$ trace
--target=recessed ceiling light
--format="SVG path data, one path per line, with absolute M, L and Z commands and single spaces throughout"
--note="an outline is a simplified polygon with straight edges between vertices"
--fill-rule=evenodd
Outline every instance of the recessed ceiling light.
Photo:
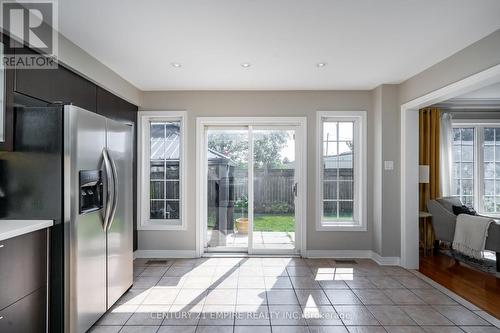
M 315 65 L 319 68 L 325 67 L 327 64 L 328 63 L 321 62 L 319 63 L 318 63 Z
M 248 68 L 252 65 L 249 63 L 243 63 L 240 65 L 244 68 Z
M 176 68 L 179 68 L 183 66 L 179 63 L 171 63 L 172 66 Z

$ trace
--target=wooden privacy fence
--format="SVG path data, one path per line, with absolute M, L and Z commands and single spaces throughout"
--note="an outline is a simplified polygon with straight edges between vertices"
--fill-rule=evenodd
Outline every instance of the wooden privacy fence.
M 254 212 L 258 214 L 261 213 L 271 213 L 275 214 L 284 213 L 292 213 L 294 210 L 294 196 L 293 191 L 295 169 L 256 169 L 254 172 Z M 241 169 L 227 169 L 223 167 L 223 172 L 212 173 L 209 177 L 207 190 L 209 207 L 235 207 L 235 212 L 242 212 L 241 206 L 247 207 L 245 203 L 241 204 L 243 199 L 248 199 L 248 175 L 247 170 Z M 331 198 L 336 197 L 347 198 L 352 196 L 352 189 L 341 185 L 337 191 L 337 180 L 344 181 L 353 179 L 352 169 L 326 169 L 324 177 L 330 181 L 324 184 L 324 189 L 326 197 Z

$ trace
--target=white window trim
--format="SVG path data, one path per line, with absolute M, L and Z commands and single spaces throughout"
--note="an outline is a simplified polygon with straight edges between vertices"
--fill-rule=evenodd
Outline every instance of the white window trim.
M 452 121 L 452 128 L 474 128 L 474 155 L 473 160 L 474 166 L 473 175 L 473 189 L 474 193 L 473 198 L 473 206 L 480 215 L 492 217 L 499 217 L 500 213 L 485 212 L 482 199 L 484 192 L 483 187 L 480 185 L 484 182 L 483 171 L 483 166 L 484 162 L 483 153 L 483 149 L 484 141 L 481 135 L 483 132 L 485 127 L 500 127 L 499 120 L 491 119 L 480 119 L 476 120 L 470 119 L 456 119 Z
M 366 121 L 367 115 L 366 111 L 317 111 L 316 134 L 316 191 L 317 195 L 316 200 L 316 231 L 367 231 L 367 148 L 367 126 Z M 339 121 L 346 120 L 358 122 L 358 131 L 354 133 L 358 143 L 355 147 L 354 174 L 355 183 L 354 194 L 354 212 L 358 215 L 353 217 L 354 221 L 338 222 L 327 224 L 323 219 L 323 194 L 322 171 L 323 119 L 329 119 L 335 121 Z
M 137 230 L 187 230 L 186 215 L 186 169 L 187 165 L 186 132 L 187 111 L 138 111 L 138 154 L 139 158 L 138 165 L 138 179 L 137 183 L 138 195 L 138 222 Z M 150 211 L 149 188 L 150 181 L 149 176 L 149 158 L 148 154 L 149 150 L 149 121 L 153 119 L 163 121 L 180 121 L 180 131 L 181 129 L 180 139 L 181 143 L 180 148 L 180 186 L 179 190 L 180 210 L 180 220 L 151 220 L 149 217 Z M 165 224 L 176 222 L 176 224 Z

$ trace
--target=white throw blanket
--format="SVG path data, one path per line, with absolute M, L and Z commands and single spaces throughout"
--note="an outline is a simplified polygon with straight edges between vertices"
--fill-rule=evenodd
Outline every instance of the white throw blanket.
M 465 214 L 461 214 L 457 216 L 454 239 L 453 242 L 453 249 L 466 255 L 478 259 L 482 259 L 489 227 L 493 220 L 490 218 L 478 216 L 474 216 Z

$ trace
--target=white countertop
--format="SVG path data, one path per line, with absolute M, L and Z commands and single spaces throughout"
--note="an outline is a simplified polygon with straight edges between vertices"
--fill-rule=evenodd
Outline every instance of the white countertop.
M 0 241 L 1 241 L 18 236 L 53 226 L 53 220 L 0 220 Z

